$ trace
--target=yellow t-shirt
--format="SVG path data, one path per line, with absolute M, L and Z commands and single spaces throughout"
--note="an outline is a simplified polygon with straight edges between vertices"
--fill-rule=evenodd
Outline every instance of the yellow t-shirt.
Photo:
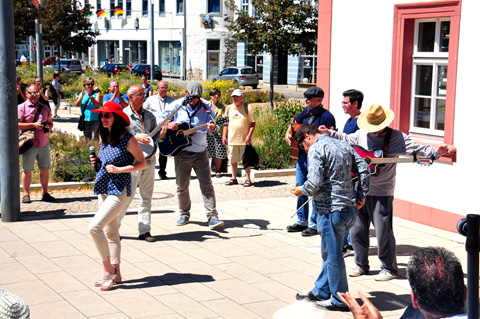
M 238 109 L 235 104 L 231 104 L 227 107 L 226 111 L 226 115 L 229 121 L 228 124 L 228 145 L 245 145 L 245 138 L 248 134 L 250 127 L 251 123 L 255 122 L 255 118 L 253 112 L 251 108 L 247 103 L 243 103 Z

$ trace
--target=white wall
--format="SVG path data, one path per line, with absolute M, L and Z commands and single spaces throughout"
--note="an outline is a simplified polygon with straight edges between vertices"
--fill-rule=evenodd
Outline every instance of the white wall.
M 478 85 L 476 77 L 479 71 L 478 60 L 478 28 L 471 27 L 476 24 L 476 14 L 480 9 L 480 1 L 463 1 L 461 21 L 456 94 L 454 142 L 458 149 L 457 162 L 452 164 L 436 163 L 429 168 L 411 164 L 398 164 L 395 197 L 419 204 L 448 211 L 461 215 L 480 212 L 476 199 L 480 173 L 474 167 L 474 161 L 479 158 L 479 151 L 473 135 L 477 128 L 477 123 L 480 118 L 480 108 L 475 89 Z M 326 102 L 336 119 L 340 130 L 348 117 L 343 112 L 341 105 L 343 91 L 352 88 L 362 90 L 365 96 L 362 110 L 366 110 L 371 104 L 378 103 L 385 107 L 389 107 L 390 99 L 392 45 L 394 3 L 419 2 L 417 1 L 378 0 L 365 2 L 355 0 L 334 1 L 333 7 L 331 67 L 331 90 L 330 101 Z

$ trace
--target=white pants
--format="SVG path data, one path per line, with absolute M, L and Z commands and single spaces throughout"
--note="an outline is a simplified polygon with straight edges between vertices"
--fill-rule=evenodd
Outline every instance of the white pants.
M 102 194 L 98 196 L 99 209 L 90 222 L 88 229 L 95 243 L 97 249 L 103 261 L 107 260 L 110 257 L 111 264 L 119 264 L 120 262 L 121 246 L 119 232 L 118 215 L 127 203 L 129 199 L 126 195 L 126 188 L 120 195 L 112 195 Z
M 139 186 L 139 193 L 140 201 L 138 211 L 138 226 L 139 234 L 144 234 L 151 231 L 151 201 L 153 194 L 155 175 L 155 165 L 156 159 L 153 157 L 147 160 L 147 167 L 140 171 L 131 172 L 131 196 L 127 204 L 120 213 L 118 218 L 119 222 L 119 227 L 121 226 L 121 222 L 135 196 L 137 186 Z

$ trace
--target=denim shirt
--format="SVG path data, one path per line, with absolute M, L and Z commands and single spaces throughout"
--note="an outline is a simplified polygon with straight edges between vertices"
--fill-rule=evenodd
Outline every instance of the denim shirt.
M 308 151 L 308 173 L 307 180 L 301 188 L 301 192 L 308 196 L 312 196 L 315 203 L 315 209 L 316 213 L 323 214 L 334 212 L 346 208 L 355 206 L 356 198 L 364 198 L 369 190 L 370 173 L 367 164 L 348 143 L 331 138 L 322 133 L 315 141 Z M 353 172 L 359 175 L 359 187 L 356 197 L 353 188 L 352 177 L 351 172 Z

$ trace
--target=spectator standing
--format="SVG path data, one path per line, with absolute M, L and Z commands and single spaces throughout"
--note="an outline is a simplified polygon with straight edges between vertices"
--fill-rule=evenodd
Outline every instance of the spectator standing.
M 148 82 L 148 80 L 146 76 L 144 74 L 141 78 L 142 86 L 144 93 L 144 101 L 149 97 L 153 95 L 153 88 Z
M 119 88 L 119 82 L 114 80 L 110 82 L 110 86 L 109 88 L 111 92 L 112 93 L 107 93 L 103 98 L 103 103 L 110 102 L 114 102 L 119 104 L 124 108 L 128 106 L 128 96 L 124 94 L 121 94 Z
M 58 113 L 57 115 L 58 110 L 60 107 L 62 95 L 63 95 L 62 86 L 60 82 L 60 74 L 58 73 L 54 73 L 54 78 L 51 84 L 52 90 L 52 99 L 54 103 L 54 118 L 59 118 Z
M 161 123 L 160 122 L 160 115 L 166 108 L 170 104 L 175 101 L 175 99 L 167 95 L 168 91 L 168 86 L 166 82 L 160 81 L 157 86 L 158 94 L 148 97 L 143 106 L 147 110 L 151 112 L 155 115 L 157 120 L 157 124 Z M 166 172 L 167 161 L 168 157 L 163 155 L 159 153 L 159 172 L 158 172 L 160 179 L 164 180 L 168 179 Z
M 100 123 L 98 131 L 101 147 L 97 157 L 90 156 L 92 166 L 100 160 L 100 168 L 97 174 L 94 186 L 94 194 L 98 195 L 99 208 L 90 222 L 88 229 L 102 260 L 103 268 L 103 280 L 98 281 L 94 284 L 102 291 L 110 290 L 115 282 L 119 284 L 122 280 L 120 269 L 121 245 L 119 233 L 119 220 L 118 215 L 127 203 L 131 193 L 131 172 L 146 168 L 146 162 L 138 142 L 126 129 L 130 122 L 121 105 L 114 102 L 106 102 L 102 108 L 91 111 L 100 113 Z
M 25 92 L 25 86 L 22 82 L 22 80 L 20 76 L 18 75 L 16 76 L 17 92 L 17 103 L 20 104 L 26 101 L 26 98 L 27 100 L 24 90 Z
M 33 147 L 22 155 L 22 174 L 21 179 L 24 192 L 22 199 L 22 203 L 31 203 L 30 195 L 31 173 L 33 171 L 35 159 L 36 160 L 40 171 L 40 182 L 42 190 L 42 201 L 51 202 L 55 201 L 55 198 L 51 196 L 48 192 L 49 170 L 51 166 L 49 142 L 46 133 L 53 128 L 53 124 L 51 112 L 49 107 L 38 102 L 40 95 L 37 85 L 33 84 L 28 86 L 25 92 L 27 99 L 25 102 L 18 105 L 18 128 L 23 131 L 31 129 L 35 129 L 35 139 Z M 33 121 L 37 117 L 37 121 Z M 38 117 L 35 115 L 38 113 Z
M 221 171 L 222 161 L 227 159 L 227 153 L 226 146 L 222 144 L 223 130 L 223 125 L 216 134 L 211 135 L 207 133 L 207 148 L 210 159 L 211 157 L 214 161 L 216 170 L 216 177 L 219 178 L 221 177 Z M 209 93 L 211 100 L 212 108 L 215 114 L 215 119 L 217 120 L 222 117 L 225 113 L 225 107 L 222 103 L 218 103 L 221 96 L 221 92 L 217 88 L 213 88 Z
M 37 76 L 34 79 L 34 84 L 36 84 L 39 89 L 40 94 L 39 101 L 40 103 L 45 105 L 49 107 L 50 110 L 49 99 L 49 91 L 47 88 L 43 87 L 43 82 L 41 77 Z
M 228 157 L 231 165 L 232 173 L 232 178 L 225 185 L 233 185 L 238 184 L 237 177 L 236 179 L 238 162 L 242 162 L 242 157 L 245 150 L 246 144 L 251 143 L 252 135 L 255 128 L 255 118 L 252 109 L 248 104 L 243 102 L 243 91 L 240 89 L 235 89 L 232 93 L 233 103 L 227 107 L 225 113 L 228 118 L 228 123 L 225 125 L 223 133 L 222 141 L 225 146 L 228 144 Z M 250 174 L 251 167 L 245 167 L 246 179 L 242 186 L 247 187 L 253 186 L 252 185 Z
M 85 77 L 83 81 L 83 88 L 81 94 L 77 97 L 76 105 L 81 107 L 81 111 L 84 115 L 85 127 L 84 131 L 84 135 L 86 139 L 92 139 L 98 140 L 98 136 L 96 136 L 96 132 L 99 126 L 99 117 L 98 113 L 92 111 L 100 107 L 101 95 L 100 91 L 94 91 L 94 79 L 89 77 Z

